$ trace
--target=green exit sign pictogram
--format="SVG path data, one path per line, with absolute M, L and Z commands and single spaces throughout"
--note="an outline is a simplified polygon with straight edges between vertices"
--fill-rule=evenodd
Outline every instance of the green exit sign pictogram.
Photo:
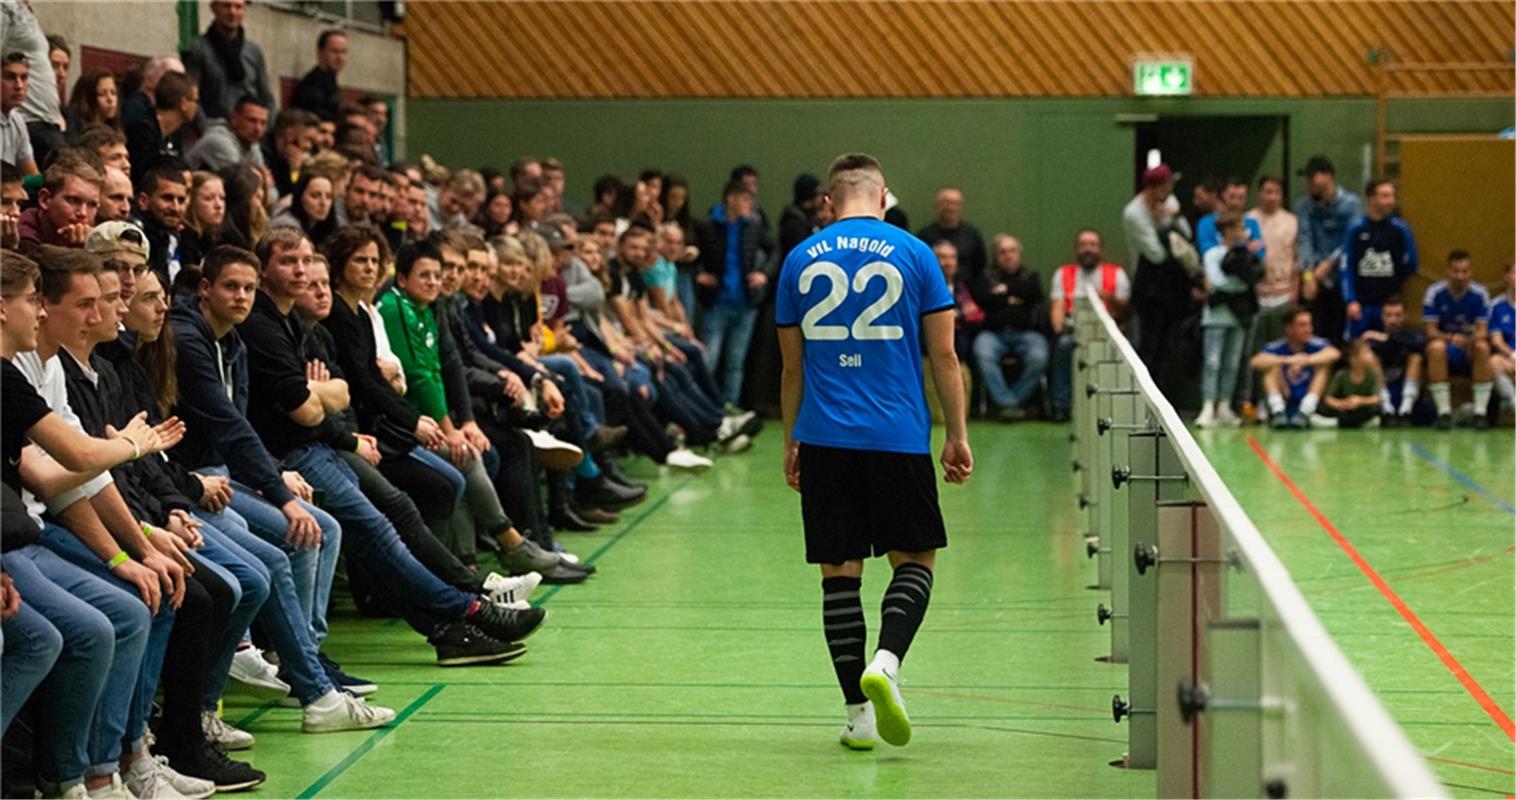
M 1139 96 L 1187 96 L 1193 93 L 1193 60 L 1136 60 L 1133 67 L 1134 93 Z

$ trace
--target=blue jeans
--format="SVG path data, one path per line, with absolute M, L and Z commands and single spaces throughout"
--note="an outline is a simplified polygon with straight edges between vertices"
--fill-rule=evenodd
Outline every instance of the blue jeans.
M 675 288 L 675 293 L 693 324 L 698 309 L 696 304 L 694 275 L 695 267 L 689 270 L 681 269 L 677 272 Z
M 283 457 L 286 467 L 298 471 L 314 488 L 324 493 L 323 506 L 341 522 L 351 556 L 360 559 L 392 594 L 417 610 L 407 618 L 422 633 L 429 636 L 441 625 L 462 618 L 474 604 L 474 597 L 445 583 L 419 563 L 405 546 L 392 524 L 359 490 L 356 476 L 328 445 L 314 444 L 293 449 Z
M 50 553 L 30 552 L 28 556 L 41 573 L 67 593 L 101 611 L 114 627 L 115 644 L 112 662 L 90 726 L 86 776 L 105 776 L 116 772 L 125 743 L 141 740 L 164 660 L 174 616 L 168 602 L 161 603 L 156 616 L 141 602 L 136 588 L 114 577 L 105 564 L 67 530 L 47 523 L 38 543 Z M 74 690 L 70 687 L 60 687 L 48 697 L 59 697 Z M 58 717 L 76 724 L 89 714 Z
M 418 445 L 408 453 L 409 457 L 425 465 L 443 476 L 453 488 L 455 505 L 463 500 L 466 487 L 464 475 L 446 459 L 441 456 Z
M 263 563 L 206 520 L 201 520 L 202 524 L 200 531 L 205 543 L 199 553 L 201 560 L 226 573 L 232 579 L 227 581 L 237 595 L 218 654 L 206 678 L 203 708 L 211 711 L 224 691 L 233 657 L 245 633 L 268 599 L 271 593 L 270 575 Z
M 746 357 L 759 311 L 752 307 L 718 303 L 705 309 L 700 324 L 700 338 L 709 353 L 707 368 L 714 379 L 719 377 L 720 391 L 719 400 L 737 405 L 741 393 Z
M 1238 326 L 1209 326 L 1203 328 L 1203 350 L 1202 395 L 1205 403 L 1221 401 L 1229 403 L 1235 390 L 1240 367 L 1243 341 L 1246 331 Z
M 285 541 L 289 523 L 281 510 L 263 499 L 254 490 L 234 480 L 232 484 L 234 492 L 230 507 L 244 522 L 247 529 L 263 540 L 280 548 L 288 557 L 300 606 L 319 648 L 328 633 L 327 614 L 332 584 L 340 554 L 343 532 L 341 527 L 331 515 L 305 501 L 300 501 L 303 508 L 315 518 L 323 534 L 319 547 L 296 551 Z M 228 476 L 225 466 L 196 470 L 201 474 Z
M 152 617 L 135 684 L 128 701 L 124 729 L 118 735 L 116 723 L 112 720 L 92 731 L 90 748 L 92 764 L 86 770 L 86 776 L 106 775 L 118 771 L 116 761 L 127 748 L 135 749 L 146 731 L 154 697 L 157 691 L 176 613 L 165 599 L 160 605 L 158 613 Z M 111 582 L 135 598 L 137 589 L 117 579 L 106 565 L 78 539 L 66 530 L 55 525 L 45 525 L 40 543 L 61 557 L 95 576 Z M 112 687 L 107 685 L 107 695 Z M 107 698 L 109 704 L 115 698 Z
M 973 355 L 991 400 L 997 406 L 1003 408 L 1018 407 L 1025 403 L 1037 386 L 1047 368 L 1049 353 L 1048 341 L 1040 332 L 1007 330 L 999 332 L 985 330 L 979 333 L 973 343 Z M 1007 353 L 1014 353 L 1022 362 L 1022 371 L 1015 383 L 1007 386 L 1000 362 Z
M 1073 356 L 1077 344 L 1072 332 L 1071 321 L 1066 324 L 1065 330 L 1057 339 L 1049 371 L 1049 381 L 1050 403 L 1053 411 L 1066 413 L 1071 410 L 1072 395 Z
M 576 398 L 584 433 L 586 437 L 604 422 L 603 398 L 598 390 L 586 384 L 576 362 L 569 355 L 555 355 L 540 356 L 539 361 L 555 375 L 563 378 L 562 388 L 566 394 L 572 393 Z
M 63 637 L 56 627 L 27 601 L 23 601 L 16 615 L 0 624 L 0 649 L 4 649 L 0 661 L 0 735 L 4 732 L 26 701 L 52 670 L 63 650 Z
M 230 507 L 218 513 L 198 509 L 194 515 L 209 527 L 214 527 L 214 535 L 206 535 L 206 550 L 212 549 L 212 538 L 216 539 L 216 547 L 255 565 L 254 569 L 264 577 L 268 586 L 267 598 L 255 618 L 280 658 L 279 675 L 292 686 L 291 694 L 304 705 L 332 690 L 332 685 L 318 659 L 318 648 L 309 617 L 297 591 L 291 556 L 252 531 L 245 518 Z M 225 673 L 218 672 L 219 683 L 207 682 L 206 708 L 213 708 L 225 685 Z M 246 627 L 228 632 L 233 636 L 241 638 Z
M 82 781 L 89 766 L 101 767 L 94 775 L 114 770 L 132 694 L 139 672 L 151 622 L 148 606 L 119 584 L 101 579 L 36 543 L 3 554 L 4 571 L 11 576 L 27 610 L 44 617 L 54 628 L 65 646 L 37 691 L 44 710 L 39 719 L 34 758 L 40 779 L 64 787 Z M 7 662 L 4 686 L 5 722 L 7 726 L 25 697 L 12 697 L 12 676 Z M 90 749 L 102 728 L 105 741 L 116 743 L 115 754 Z

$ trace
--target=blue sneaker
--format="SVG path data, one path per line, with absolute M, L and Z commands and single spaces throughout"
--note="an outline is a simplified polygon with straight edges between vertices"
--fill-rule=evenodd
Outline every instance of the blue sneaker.
M 337 688 L 355 696 L 362 697 L 376 692 L 379 687 L 371 681 L 355 677 L 343 672 L 338 664 L 327 656 L 324 652 L 318 652 L 318 658 L 327 676 Z

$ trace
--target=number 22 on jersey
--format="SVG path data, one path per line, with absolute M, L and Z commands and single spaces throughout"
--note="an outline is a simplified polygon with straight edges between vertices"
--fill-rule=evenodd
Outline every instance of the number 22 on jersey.
M 901 299 L 904 283 L 902 274 L 893 264 L 883 261 L 872 262 L 859 269 L 850 282 L 845 271 L 834 262 L 818 261 L 806 267 L 799 276 L 798 288 L 801 295 L 809 295 L 817 279 L 824 279 L 828 286 L 825 296 L 804 314 L 800 326 L 805 339 L 810 340 L 898 340 L 904 336 L 903 328 L 896 325 L 876 325 L 875 321 L 889 311 Z M 861 295 L 875 278 L 882 278 L 885 284 L 884 293 L 864 310 L 848 325 L 823 323 L 824 319 L 842 306 L 847 300 L 850 292 Z

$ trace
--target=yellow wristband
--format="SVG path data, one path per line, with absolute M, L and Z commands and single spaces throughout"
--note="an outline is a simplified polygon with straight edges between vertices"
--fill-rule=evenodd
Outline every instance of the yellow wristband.
M 142 523 L 142 531 L 145 537 L 150 539 L 153 534 L 153 529 L 151 525 L 147 523 Z
M 114 569 L 124 563 L 130 560 L 130 556 L 125 551 L 121 551 L 109 560 L 108 564 L 110 569 Z
M 1308 282 L 1315 280 L 1315 276 L 1312 270 L 1307 269 L 1302 272 L 1302 279 Z

